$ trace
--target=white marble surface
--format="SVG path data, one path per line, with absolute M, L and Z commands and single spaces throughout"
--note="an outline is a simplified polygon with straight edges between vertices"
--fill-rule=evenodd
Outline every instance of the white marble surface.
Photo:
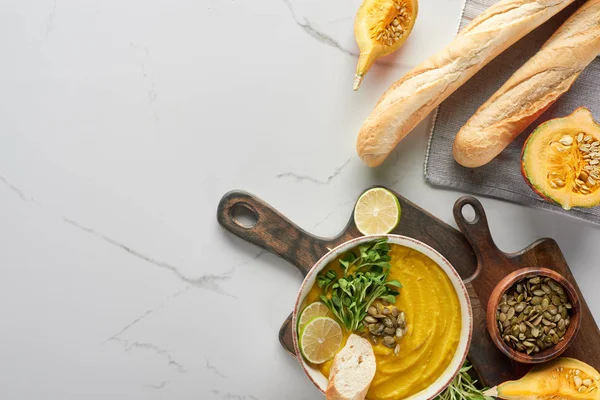
M 217 202 L 227 190 L 238 188 L 256 193 L 310 232 L 331 236 L 344 226 L 358 192 L 375 182 L 389 185 L 444 220 L 452 223 L 451 208 L 459 193 L 432 189 L 423 182 L 422 169 L 429 120 L 421 125 L 382 168 L 370 171 L 357 159 L 354 149 L 355 133 L 381 93 L 406 70 L 449 41 L 455 32 L 462 0 L 421 0 L 421 12 L 413 34 L 403 50 L 373 68 L 359 93 L 351 92 L 356 50 L 352 33 L 353 16 L 360 0 L 128 0 L 3 0 L 0 4 L 0 278 L 0 398 L 5 399 L 317 399 L 322 398 L 277 341 L 278 328 L 290 310 L 302 276 L 289 265 L 225 233 L 214 220 Z M 600 294 L 595 287 L 600 275 L 597 259 L 598 228 L 564 217 L 483 198 L 495 238 L 503 250 L 517 250 L 542 236 L 552 236 L 559 242 L 596 316 L 600 315 Z

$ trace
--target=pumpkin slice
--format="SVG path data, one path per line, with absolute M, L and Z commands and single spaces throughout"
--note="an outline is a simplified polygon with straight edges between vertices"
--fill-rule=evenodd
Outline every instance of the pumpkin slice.
M 567 210 L 576 207 L 588 208 L 600 204 L 600 127 L 594 120 L 590 111 L 586 108 L 581 107 L 569 116 L 548 121 L 540 125 L 530 136 L 525 143 L 522 154 L 521 168 L 523 175 L 533 190 L 546 199 L 557 203 Z
M 534 367 L 529 373 L 519 380 L 506 382 L 488 391 L 486 395 L 508 400 L 531 400 L 564 399 L 596 400 L 600 399 L 599 385 L 600 375 L 595 369 L 587 364 L 572 358 L 559 358 L 553 361 Z
M 354 84 L 354 91 L 358 90 L 364 76 L 378 58 L 389 54 L 401 47 L 408 37 L 412 30 L 418 13 L 418 0 L 364 0 L 359 9 L 356 16 L 354 30 L 356 39 L 360 52 Z

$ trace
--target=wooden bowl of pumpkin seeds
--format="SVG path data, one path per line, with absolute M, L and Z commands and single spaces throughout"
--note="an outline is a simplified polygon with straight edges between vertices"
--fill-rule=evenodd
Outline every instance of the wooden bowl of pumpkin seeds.
M 505 355 L 518 362 L 532 364 L 544 362 L 555 358 L 564 352 L 573 341 L 579 330 L 580 324 L 580 301 L 579 296 L 572 284 L 560 274 L 552 270 L 544 268 L 524 268 L 510 274 L 500 281 L 493 291 L 489 300 L 486 314 L 488 330 L 494 343 Z

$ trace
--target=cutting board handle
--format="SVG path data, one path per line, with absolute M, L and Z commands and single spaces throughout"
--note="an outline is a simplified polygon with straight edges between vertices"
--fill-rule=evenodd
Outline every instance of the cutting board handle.
M 220 201 L 217 212 L 217 219 L 220 225 L 235 235 L 281 257 L 296 266 L 304 276 L 322 256 L 328 252 L 328 241 L 314 236 L 300 228 L 259 198 L 247 192 L 236 190 L 225 194 Z
M 491 235 L 485 211 L 479 200 L 471 196 L 463 196 L 456 201 L 453 210 L 454 217 L 459 228 L 473 248 L 478 260 L 477 268 L 474 274 L 463 281 L 467 282 L 471 282 L 478 276 L 481 271 L 482 265 L 497 260 L 506 260 L 506 256 L 496 245 Z M 473 219 L 467 219 L 464 214 L 465 208 L 469 206 L 473 208 L 474 214 Z

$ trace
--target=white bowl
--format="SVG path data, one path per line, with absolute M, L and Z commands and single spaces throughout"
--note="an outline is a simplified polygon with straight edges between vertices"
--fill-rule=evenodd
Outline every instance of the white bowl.
M 299 314 L 299 309 L 307 295 L 315 283 L 318 273 L 331 262 L 343 253 L 358 246 L 363 243 L 371 241 L 375 239 L 387 237 L 389 243 L 404 246 L 418 251 L 430 258 L 444 271 L 452 283 L 458 297 L 461 309 L 462 325 L 459 342 L 454 356 L 446 369 L 435 382 L 420 392 L 406 399 L 415 400 L 431 400 L 445 389 L 459 372 L 467 356 L 472 336 L 473 321 L 471 305 L 467 290 L 459 275 L 449 262 L 444 257 L 431 247 L 417 240 L 408 237 L 397 235 L 376 235 L 356 238 L 338 246 L 325 255 L 314 265 L 305 278 L 299 291 L 294 308 L 292 326 L 295 352 L 302 367 L 309 378 L 321 392 L 325 392 L 329 380 L 317 369 L 309 365 L 300 354 L 297 332 L 297 322 Z

